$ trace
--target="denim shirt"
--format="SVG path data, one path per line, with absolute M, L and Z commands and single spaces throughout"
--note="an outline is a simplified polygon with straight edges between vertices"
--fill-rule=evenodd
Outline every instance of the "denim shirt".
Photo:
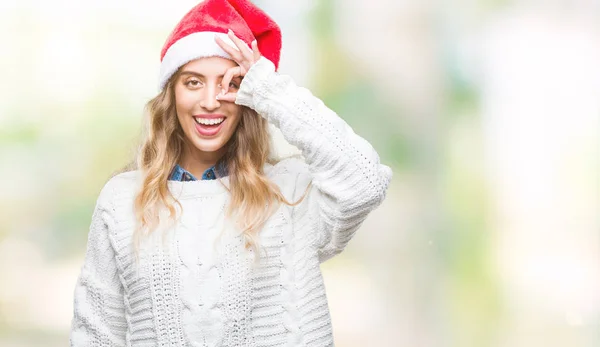
M 191 174 L 191 173 L 184 169 L 178 164 L 176 164 L 168 180 L 179 181 L 195 181 L 198 179 Z M 224 177 L 228 175 L 226 168 L 223 164 L 219 165 L 218 163 L 219 170 L 214 166 L 213 166 L 204 171 L 201 180 L 213 180 L 217 178 L 217 173 L 219 173 L 220 177 Z

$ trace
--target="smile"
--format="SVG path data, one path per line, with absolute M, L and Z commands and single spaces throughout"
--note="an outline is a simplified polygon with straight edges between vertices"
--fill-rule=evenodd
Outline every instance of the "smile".
M 202 118 L 196 117 L 194 118 L 196 122 L 196 123 L 204 125 L 217 125 L 222 123 L 225 119 L 224 117 L 220 118 Z
M 212 118 L 196 116 L 198 117 L 194 117 L 195 123 L 195 128 L 197 132 L 200 136 L 207 137 L 212 137 L 218 134 L 223 127 L 224 122 L 225 124 L 226 117 L 220 116 L 222 117 L 210 117 Z

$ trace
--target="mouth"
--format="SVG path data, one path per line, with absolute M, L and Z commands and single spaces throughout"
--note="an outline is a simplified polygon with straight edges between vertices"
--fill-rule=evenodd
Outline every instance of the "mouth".
M 226 120 L 226 117 L 223 115 L 201 115 L 193 117 L 195 122 L 195 127 L 198 133 L 202 136 L 214 136 L 218 134 Z

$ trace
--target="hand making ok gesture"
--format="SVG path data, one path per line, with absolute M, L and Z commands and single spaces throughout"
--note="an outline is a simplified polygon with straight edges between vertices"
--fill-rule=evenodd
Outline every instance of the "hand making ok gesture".
M 223 77 L 221 84 L 221 86 L 228 86 L 231 81 L 234 77 L 243 77 L 249 71 L 250 67 L 260 59 L 261 55 L 258 49 L 257 40 L 252 41 L 251 45 L 252 49 L 249 48 L 247 44 L 236 36 L 231 29 L 228 32 L 228 36 L 237 47 L 237 49 L 228 44 L 216 35 L 215 40 L 220 47 L 231 56 L 238 66 L 227 69 Z M 237 93 L 233 92 L 229 92 L 225 89 L 222 89 L 221 93 L 217 95 L 217 99 L 221 101 L 226 101 L 235 102 Z

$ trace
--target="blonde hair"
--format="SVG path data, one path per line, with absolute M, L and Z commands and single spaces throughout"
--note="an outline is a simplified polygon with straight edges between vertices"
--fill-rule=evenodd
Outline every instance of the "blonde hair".
M 180 74 L 181 68 L 170 79 L 160 93 L 146 104 L 142 139 L 134 161 L 126 168 L 140 170 L 142 177 L 142 184 L 135 198 L 134 207 L 137 226 L 133 236 L 134 249 L 137 261 L 139 254 L 139 247 L 142 236 L 148 236 L 156 230 L 160 223 L 160 211 L 165 208 L 172 223 L 178 218 L 175 204 L 182 210 L 182 206 L 171 193 L 167 184 L 171 171 L 181 158 L 184 148 L 185 136 L 177 117 L 175 106 L 175 97 L 174 86 Z M 243 235 L 246 248 L 251 248 L 258 255 L 259 247 L 257 236 L 265 223 L 275 212 L 281 203 L 291 206 L 297 205 L 303 200 L 310 188 L 310 183 L 298 201 L 291 203 L 283 196 L 278 186 L 267 178 L 263 170 L 264 163 L 276 164 L 268 160 L 270 152 L 270 142 L 267 121 L 255 111 L 246 107 L 242 107 L 240 121 L 236 130 L 227 144 L 226 152 L 219 162 L 227 167 L 230 184 L 227 188 L 231 196 L 225 215 L 228 220 L 234 218 Z

